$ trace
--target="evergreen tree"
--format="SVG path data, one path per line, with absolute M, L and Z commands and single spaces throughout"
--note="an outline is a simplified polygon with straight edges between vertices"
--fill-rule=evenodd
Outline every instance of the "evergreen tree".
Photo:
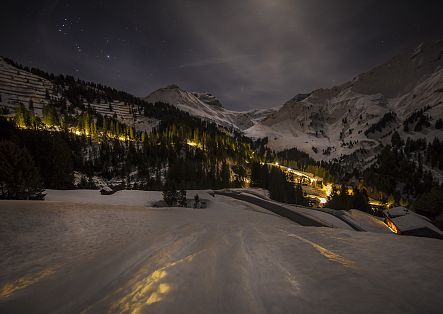
M 30 134 L 22 139 L 30 153 L 31 153 L 42 177 L 46 188 L 63 189 L 72 188 L 73 184 L 73 155 L 73 147 L 69 146 L 64 138 L 62 133 L 56 132 L 47 132 L 47 131 L 42 134 L 38 132 L 34 132 Z
M 44 198 L 41 180 L 38 171 L 30 154 L 25 148 L 21 148 L 12 142 L 10 141 L 2 141 L 0 144 L 0 174 L 1 198 L 21 199 L 26 199 L 35 198 L 40 199 Z
M 198 194 L 195 194 L 194 199 L 194 208 L 198 208 L 200 203 L 200 199 Z
M 371 207 L 369 204 L 369 198 L 368 198 L 366 190 L 356 190 L 354 191 L 353 202 L 353 208 L 366 212 L 370 213 L 372 212 Z
M 42 120 L 44 124 L 50 127 L 59 125 L 59 119 L 58 114 L 55 108 L 52 104 L 48 104 L 48 105 L 43 106 L 43 111 L 42 109 L 43 116 Z
M 306 206 L 308 205 L 308 203 L 305 197 L 303 192 L 302 187 L 300 184 L 297 184 L 290 195 L 293 195 L 293 197 L 291 197 L 291 203 L 299 205 Z
M 167 182 L 165 185 L 162 193 L 164 201 L 165 201 L 168 206 L 175 206 L 177 203 L 178 197 L 178 193 L 173 184 Z
M 34 113 L 34 106 L 33 101 L 30 97 L 28 104 L 28 110 L 33 113 Z
M 392 135 L 391 140 L 392 146 L 395 147 L 400 147 L 404 144 L 398 132 L 396 130 Z
M 221 176 L 222 186 L 225 188 L 229 188 L 230 186 L 230 171 L 229 166 L 225 163 L 227 162 L 223 162 L 222 164 L 221 171 Z
M 269 182 L 268 189 L 270 193 L 270 198 L 277 201 L 282 202 L 287 202 L 288 196 L 287 182 L 285 174 L 282 171 L 275 167 L 273 167 L 270 172 L 270 177 Z
M 178 192 L 178 205 L 181 207 L 187 207 L 187 201 L 186 194 L 186 190 L 182 189 Z
M 326 207 L 334 209 L 343 210 L 348 210 L 352 208 L 353 206 L 353 199 L 348 193 L 346 186 L 342 183 L 340 190 L 338 191 L 334 188 L 331 194 L 327 203 L 326 202 Z
M 423 194 L 419 197 L 417 199 L 413 204 L 413 209 L 418 213 L 426 216 L 432 219 L 434 219 L 438 216 L 443 214 L 443 188 L 439 187 L 434 187 L 428 192 Z
M 260 175 L 261 167 L 261 165 L 257 162 L 253 162 L 251 166 L 251 186 L 254 187 L 263 187 Z
M 29 124 L 29 113 L 25 107 L 21 102 L 17 107 L 16 109 L 15 116 L 15 120 L 16 124 L 20 127 L 27 127 Z

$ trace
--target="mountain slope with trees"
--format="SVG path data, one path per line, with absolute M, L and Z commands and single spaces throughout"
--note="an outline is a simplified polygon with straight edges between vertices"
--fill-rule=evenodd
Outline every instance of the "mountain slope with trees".
M 226 188 L 252 185 L 269 189 L 272 199 L 306 206 L 308 202 L 300 185 L 294 185 L 285 173 L 267 165 L 278 162 L 283 165 L 304 171 L 336 185 L 353 185 L 355 193 L 349 198 L 338 190 L 329 199 L 329 206 L 344 209 L 357 206 L 365 211 L 369 197 L 391 204 L 412 204 L 417 199 L 417 208 L 435 220 L 439 215 L 423 206 L 424 200 L 434 199 L 441 186 L 442 156 L 442 142 L 438 135 L 442 132 L 442 119 L 431 115 L 440 107 L 440 103 L 420 107 L 406 115 L 387 111 L 382 115 L 372 116 L 373 124 L 368 124 L 356 134 L 367 137 L 366 143 L 377 143 L 353 150 L 346 158 L 331 158 L 338 155 L 335 147 L 312 146 L 309 153 L 298 147 L 275 152 L 270 149 L 275 141 L 273 134 L 253 140 L 231 124 L 225 124 L 180 109 L 174 104 L 160 102 L 152 103 L 113 88 L 63 75 L 56 75 L 19 65 L 8 59 L 1 59 L 0 88 L 1 101 L 0 138 L 7 147 L 17 147 L 24 152 L 28 175 L 19 176 L 31 189 L 17 188 L 17 184 L 4 177 L 0 180 L 3 198 L 26 198 L 41 195 L 41 188 L 67 189 L 76 187 L 95 188 L 100 183 L 135 189 L 163 190 L 167 185 L 180 189 Z M 185 93 L 214 110 L 222 110 L 218 102 L 212 95 Z M 333 105 L 336 109 L 342 106 L 340 124 L 345 125 L 359 121 L 348 114 L 352 101 Z M 291 101 L 311 112 L 314 106 L 304 106 L 324 92 L 318 91 L 312 94 L 299 95 Z M 286 112 L 287 117 L 303 118 L 304 112 L 287 112 L 286 104 L 279 112 L 270 116 L 257 126 L 265 124 Z M 361 91 L 368 77 L 364 75 L 358 83 L 344 87 Z M 1 171 L 19 171 L 3 162 Z M 322 130 L 316 130 L 315 139 L 328 137 Z M 429 55 L 426 47 L 422 47 L 416 56 Z M 324 160 L 312 157 L 320 154 L 331 157 Z M 359 147 L 354 140 L 345 145 Z M 442 81 L 435 79 L 432 89 Z M 347 131 L 348 136 L 355 131 L 352 127 Z M 441 96 L 436 91 L 432 101 Z M 295 130 L 291 123 L 287 130 Z M 171 87 L 175 92 L 179 87 Z

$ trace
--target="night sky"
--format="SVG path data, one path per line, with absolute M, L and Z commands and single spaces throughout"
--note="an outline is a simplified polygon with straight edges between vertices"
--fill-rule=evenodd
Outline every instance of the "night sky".
M 218 96 L 227 108 L 242 110 L 279 105 L 296 94 L 339 84 L 405 50 L 414 47 L 424 40 L 443 39 L 443 5 L 443 1 L 423 1 L 279 0 L 216 0 L 98 1 L 33 1 L 7 0 L 1 2 L 0 21 L 1 54 L 26 65 L 38 67 L 49 72 L 70 74 L 85 80 L 103 83 L 139 96 L 145 96 L 156 89 L 173 83 L 191 91 L 206 91 Z

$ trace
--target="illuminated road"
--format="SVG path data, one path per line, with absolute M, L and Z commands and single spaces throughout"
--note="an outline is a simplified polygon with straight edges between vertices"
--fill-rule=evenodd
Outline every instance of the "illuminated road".
M 207 209 L 150 209 L 139 207 L 41 202 L 0 202 L 0 313 L 332 313 L 439 313 L 443 305 L 440 295 L 443 286 L 443 273 L 441 263 L 443 256 L 442 242 L 434 239 L 426 239 L 317 227 L 303 227 L 257 206 L 223 196 L 200 195 L 210 201 Z

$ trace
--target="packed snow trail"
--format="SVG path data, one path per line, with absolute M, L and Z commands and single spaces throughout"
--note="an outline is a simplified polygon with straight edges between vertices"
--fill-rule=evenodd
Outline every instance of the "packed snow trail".
M 255 205 L 218 195 L 214 198 L 203 192 L 199 192 L 200 198 L 209 200 L 207 209 L 149 208 L 138 205 L 91 204 L 92 198 L 84 197 L 82 203 L 49 201 L 0 201 L 0 313 L 276 313 L 363 313 L 439 313 L 443 305 L 440 293 L 443 286 L 443 273 L 441 263 L 443 256 L 442 242 L 437 240 L 318 227 L 303 227 Z M 117 199 L 118 195 L 114 198 L 99 198 L 105 201 Z M 156 195 L 146 192 L 146 199 Z M 122 191 L 119 195 L 123 197 L 128 192 Z M 54 199 L 49 192 L 48 199 Z
M 214 191 L 215 194 L 227 196 L 236 199 L 245 201 L 266 209 L 277 214 L 281 216 L 289 219 L 303 226 L 309 226 L 326 227 L 321 222 L 295 212 L 285 207 L 263 199 L 253 196 L 232 192 Z

